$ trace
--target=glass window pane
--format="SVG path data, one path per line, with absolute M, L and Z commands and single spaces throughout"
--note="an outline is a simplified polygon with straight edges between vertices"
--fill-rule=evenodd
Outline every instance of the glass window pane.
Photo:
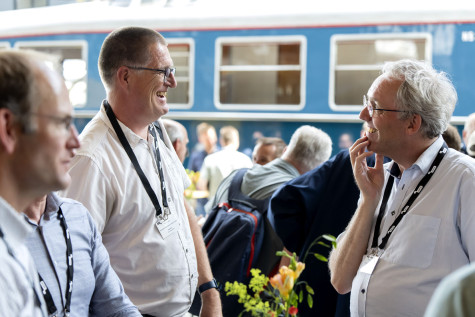
M 332 82 L 334 95 L 333 98 L 335 106 L 361 106 L 361 101 L 362 95 L 366 93 L 372 83 L 379 75 L 383 64 L 389 61 L 395 61 L 406 58 L 421 60 L 426 59 L 426 54 L 428 37 L 422 33 L 419 37 L 412 37 L 397 36 L 389 38 L 381 36 L 377 39 L 375 34 L 372 38 L 365 38 L 348 36 L 335 42 L 336 56 L 336 63 L 334 66 L 334 81 Z
M 190 82 L 191 78 L 190 69 L 190 45 L 185 43 L 174 43 L 168 45 L 169 51 L 176 69 L 175 77 L 177 80 L 178 84 L 176 88 L 168 90 L 167 99 L 169 104 L 173 109 L 173 104 L 188 104 L 190 101 Z
M 337 54 L 337 65 L 350 65 L 354 64 L 363 65 L 369 65 L 382 64 L 387 61 L 394 61 L 407 58 L 422 60 L 425 56 L 425 40 L 421 39 L 418 40 L 414 39 L 405 40 L 399 39 L 395 39 L 385 40 L 378 40 L 342 41 L 338 43 Z
M 189 101 L 188 96 L 189 84 L 188 82 L 180 81 L 176 88 L 172 89 L 169 89 L 167 93 L 167 102 L 170 103 L 174 103 L 187 104 Z
M 233 72 L 221 71 L 220 103 L 225 104 L 294 104 L 296 105 L 300 103 L 300 71 L 276 71 L 254 72 Z
M 18 46 L 21 49 L 29 49 L 53 55 L 58 57 L 61 68 L 59 71 L 61 72 L 65 80 L 66 85 L 69 91 L 70 99 L 73 106 L 77 108 L 86 106 L 87 97 L 87 66 L 86 62 L 83 58 L 83 47 L 80 45 L 50 45 L 39 42 L 38 43 L 22 44 Z
M 366 94 L 371 85 L 375 78 L 379 77 L 380 71 L 366 71 L 337 71 L 335 74 L 335 103 L 338 105 L 362 105 L 363 94 Z
M 299 65 L 300 49 L 300 43 L 290 44 L 266 43 L 250 43 L 246 44 L 232 44 L 224 45 L 222 49 L 222 65 Z

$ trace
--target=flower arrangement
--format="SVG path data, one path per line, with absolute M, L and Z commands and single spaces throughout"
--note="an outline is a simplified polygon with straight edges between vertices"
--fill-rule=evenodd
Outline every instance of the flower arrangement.
M 290 262 L 289 266 L 283 266 L 279 268 L 279 273 L 270 278 L 261 273 L 260 269 L 251 269 L 251 273 L 252 277 L 247 287 L 244 283 L 232 282 L 234 283 L 226 282 L 225 287 L 226 295 L 237 295 L 239 303 L 243 304 L 244 310 L 239 316 L 246 312 L 251 313 L 252 316 L 263 317 L 291 317 L 298 316 L 298 305 L 303 302 L 305 296 L 304 291 L 307 293 L 306 300 L 309 307 L 313 307 L 313 299 L 314 291 L 307 282 L 299 280 L 299 276 L 305 268 L 305 264 L 297 261 L 296 253 L 290 255 L 286 252 L 280 251 L 276 255 L 290 258 Z M 303 259 L 304 263 L 307 255 L 312 254 L 321 261 L 328 262 L 327 258 L 319 254 L 310 251 L 314 245 L 318 244 L 327 247 L 331 246 L 321 240 L 322 238 L 330 242 L 336 248 L 336 238 L 331 235 L 322 235 L 313 241 L 309 247 Z
M 186 169 L 186 172 L 191 182 L 191 185 L 187 188 L 185 190 L 185 197 L 188 199 L 192 199 L 193 197 L 194 199 L 193 194 L 196 190 L 196 185 L 198 181 L 200 174 L 199 170 L 198 172 L 197 170 L 196 172 L 192 170 Z

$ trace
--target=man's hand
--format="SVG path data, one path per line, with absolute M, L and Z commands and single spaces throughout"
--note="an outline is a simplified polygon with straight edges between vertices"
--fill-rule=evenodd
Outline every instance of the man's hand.
M 374 154 L 372 151 L 366 151 L 367 147 L 369 143 L 368 139 L 365 135 L 365 137 L 358 139 L 349 149 L 354 176 L 357 184 L 361 192 L 363 199 L 373 200 L 377 205 L 384 185 L 384 172 L 383 168 L 384 158 L 382 155 L 376 154 L 375 166 L 370 168 L 367 164 L 366 158 Z

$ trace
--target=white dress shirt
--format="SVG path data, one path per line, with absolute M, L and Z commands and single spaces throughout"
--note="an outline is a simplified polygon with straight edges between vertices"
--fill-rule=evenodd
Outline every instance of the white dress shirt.
M 91 213 L 102 235 L 103 242 L 109 252 L 111 264 L 122 282 L 127 295 L 143 314 L 168 317 L 181 316 L 187 311 L 194 297 L 198 278 L 195 250 L 186 211 L 184 207 L 184 190 L 190 183 L 182 165 L 173 149 L 162 123 L 160 121 L 166 145 L 160 140 L 159 145 L 169 205 L 175 206 L 176 231 L 164 238 L 155 225 L 155 209 L 130 160 L 115 133 L 103 107 L 101 111 L 95 116 L 80 135 L 82 145 L 74 159 L 71 171 L 72 183 L 64 194 L 83 203 Z M 122 129 L 161 205 L 162 201 L 160 182 L 153 149 L 154 140 L 150 133 L 146 141 L 119 122 Z
M 3 239 L 0 240 L 0 316 L 27 316 L 31 317 L 46 316 L 47 313 L 42 294 L 39 287 L 38 276 L 34 263 L 27 248 L 24 243 L 31 230 L 25 221 L 22 215 L 15 211 L 4 199 L 0 197 L 0 206 L 1 222 L 0 227 L 4 235 Z M 13 256 L 8 252 L 8 248 L 13 252 Z
M 450 148 L 433 176 L 394 231 L 371 276 L 359 270 L 353 281 L 351 295 L 351 316 L 422 316 L 434 290 L 443 278 L 458 268 L 467 264 L 475 259 L 475 160 Z M 418 159 L 410 168 L 404 171 L 401 178 L 395 180 L 381 226 L 378 245 L 386 234 L 418 183 L 427 172 L 443 142 L 440 136 Z M 374 222 L 368 245 L 368 253 L 373 239 Z M 392 177 L 387 170 L 384 178 Z M 375 219 L 379 210 L 379 205 L 375 213 Z M 386 169 L 393 163 L 389 163 L 385 165 Z

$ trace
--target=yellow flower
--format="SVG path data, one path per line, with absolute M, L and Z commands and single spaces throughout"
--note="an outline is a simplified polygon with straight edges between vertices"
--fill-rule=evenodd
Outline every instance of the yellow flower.
M 289 294 L 292 290 L 294 286 L 295 282 L 305 267 L 305 263 L 297 262 L 297 266 L 295 271 L 291 269 L 286 266 L 282 266 L 279 270 L 279 274 L 277 274 L 270 279 L 270 282 L 273 287 L 279 290 L 279 292 L 284 299 L 284 300 L 288 300 Z

